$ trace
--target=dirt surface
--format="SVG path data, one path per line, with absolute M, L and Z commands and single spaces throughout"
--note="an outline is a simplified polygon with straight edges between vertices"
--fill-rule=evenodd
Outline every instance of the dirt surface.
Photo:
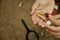
M 45 30 L 38 26 L 33 24 L 31 20 L 30 11 L 31 13 L 31 8 L 34 2 L 34 0 L 0 0 L 0 40 L 26 40 L 26 34 L 27 32 L 25 28 L 21 22 L 21 19 L 24 19 L 29 27 L 29 29 L 33 30 L 37 32 L 39 36 L 39 40 L 54 40 L 56 39 L 51 36 L 49 36 L 49 35 Z M 20 2 L 22 2 L 22 3 L 21 7 L 19 7 Z M 32 38 L 29 39 L 32 40 Z

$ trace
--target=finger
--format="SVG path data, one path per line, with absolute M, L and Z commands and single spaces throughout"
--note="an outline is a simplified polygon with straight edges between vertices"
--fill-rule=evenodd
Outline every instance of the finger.
M 60 35 L 56 36 L 53 37 L 57 38 L 60 38 Z
M 36 0 L 32 7 L 32 10 L 31 15 L 34 14 L 34 13 L 36 10 L 40 5 L 39 6 L 39 2 L 40 1 Z
M 48 32 L 53 36 L 56 38 L 60 38 L 60 32 L 58 33 L 49 31 L 48 29 L 47 32 Z
M 43 14 L 47 13 L 43 10 L 36 9 L 35 13 L 36 12 L 37 13 Z
M 37 24 L 40 26 L 43 24 L 39 23 Z
M 52 22 L 53 23 L 56 25 L 60 25 L 60 20 L 57 19 L 53 16 L 49 15 L 49 18 Z M 56 16 L 57 16 L 57 15 L 56 14 Z
M 38 25 L 41 26 L 43 25 L 43 20 L 37 16 L 37 19 L 36 17 Z
M 60 20 L 60 14 L 54 15 L 54 16 L 57 20 L 59 18 Z
M 55 32 L 48 30 L 46 31 L 48 32 L 52 35 L 55 36 L 59 36 L 60 34 L 60 32 Z
M 49 15 L 49 17 L 52 17 L 56 19 L 60 19 L 60 14 L 59 14 L 52 16 L 53 15 Z
M 53 22 L 57 21 L 56 20 L 52 15 L 48 15 L 50 20 Z
M 37 10 L 42 10 L 44 8 L 40 6 L 40 7 L 37 8 Z
M 41 10 L 36 10 L 35 13 L 41 13 Z
M 35 10 L 32 10 L 31 14 L 32 16 L 35 12 Z
M 36 8 L 32 10 L 31 15 L 33 15 L 35 13 L 40 13 L 40 10 L 37 10 Z
M 47 26 L 46 22 L 41 19 L 40 20 L 38 24 L 39 25 L 43 28 Z
M 60 25 L 57 19 L 54 17 L 50 15 L 49 14 L 49 18 L 52 23 L 56 25 Z
M 38 24 L 39 26 L 43 28 L 45 26 L 43 24 L 39 23 Z
M 50 26 L 46 26 L 45 28 L 53 32 L 60 32 L 60 27 Z
M 60 20 L 56 20 L 55 22 L 55 26 L 56 25 L 60 26 Z
M 37 23 L 36 19 L 36 15 L 35 14 L 30 17 L 32 17 L 32 21 L 35 25 Z
M 32 16 L 32 20 L 34 24 L 36 24 L 40 22 L 42 20 L 35 14 L 33 15 Z
M 42 19 L 39 21 L 39 25 L 41 25 L 41 27 L 44 27 L 44 23 Z
M 36 19 L 37 23 L 40 23 L 42 21 L 36 14 Z

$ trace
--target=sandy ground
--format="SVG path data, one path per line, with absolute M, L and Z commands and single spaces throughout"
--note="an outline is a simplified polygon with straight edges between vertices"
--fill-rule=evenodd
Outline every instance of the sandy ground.
M 33 24 L 31 20 L 30 11 L 31 13 L 31 8 L 34 2 L 34 0 L 0 0 L 0 40 L 26 40 L 26 37 L 25 39 L 27 31 L 26 30 L 22 23 L 21 24 L 21 19 L 24 19 L 29 27 L 29 29 L 33 30 L 37 32 L 39 36 L 39 40 L 54 40 L 56 39 L 51 36 L 49 36 L 49 35 L 45 30 L 38 26 Z M 22 5 L 18 5 L 20 4 L 21 1 L 22 3 Z M 33 38 L 29 39 L 32 40 L 32 39 Z M 20 6 L 22 7 L 19 7 Z

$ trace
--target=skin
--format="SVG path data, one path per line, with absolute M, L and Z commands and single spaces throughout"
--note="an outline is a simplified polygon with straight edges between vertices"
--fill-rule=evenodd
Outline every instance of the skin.
M 35 24 L 41 25 L 42 24 L 44 23 L 42 19 L 41 19 L 36 15 L 37 11 L 36 13 L 37 10 L 35 9 L 38 9 L 40 4 L 39 5 L 39 0 L 36 0 L 32 7 L 31 16 L 32 14 L 31 19 L 32 17 L 32 22 Z M 37 19 L 36 20 L 36 18 L 37 18 Z M 41 23 L 40 24 L 40 22 L 41 22 Z M 42 25 L 42 26 L 43 26 L 44 25 Z
M 47 9 L 43 9 L 42 11 L 42 7 L 40 5 L 39 0 L 36 0 L 32 7 L 31 15 L 32 21 L 33 23 L 38 25 L 44 28 L 46 28 L 47 33 L 48 32 L 56 38 L 60 38 L 60 21 L 59 17 L 60 19 L 60 14 L 54 15 L 55 16 L 49 15 L 48 19 L 49 18 L 51 22 L 55 25 L 58 25 L 56 27 L 54 26 L 49 26 L 44 22 L 46 21 L 42 21 L 44 20 L 40 18 L 35 14 L 38 13 L 43 13 L 41 12 L 45 13 L 49 12 L 47 13 L 50 13 L 50 11 L 48 12 L 49 8 L 48 10 L 49 6 L 47 6 Z M 45 10 L 46 10 L 46 11 L 45 12 Z
M 41 5 L 43 4 L 40 4 L 40 0 L 36 0 L 32 7 L 31 16 L 32 14 L 31 19 L 32 17 L 32 22 L 35 24 L 37 24 L 41 26 L 42 25 L 43 27 L 46 23 L 40 18 L 35 14 L 40 13 L 44 13 L 42 14 L 46 13 L 50 13 L 50 15 L 53 9 L 54 5 L 54 4 L 53 0 L 52 1 L 53 3 L 53 4 L 52 6 L 50 2 L 49 1 L 49 5 L 45 4 L 44 3 L 42 7 Z M 47 1 L 48 1 L 49 0 L 47 0 Z M 51 6 L 53 7 L 50 7 Z M 44 24 L 44 25 L 43 26 L 43 24 Z M 50 0 L 50 1 L 51 1 L 51 0 Z
M 60 14 L 54 16 L 50 15 L 49 14 L 49 19 L 56 25 L 58 26 L 45 26 L 47 32 L 48 32 L 56 38 L 60 38 L 60 21 L 59 17 L 60 19 Z

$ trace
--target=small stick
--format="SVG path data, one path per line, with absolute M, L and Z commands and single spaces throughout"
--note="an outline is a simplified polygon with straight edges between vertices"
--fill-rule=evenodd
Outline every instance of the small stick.
M 47 25 L 51 25 L 52 24 L 50 20 L 49 21 L 47 17 L 44 17 L 47 15 L 43 14 L 39 14 L 38 12 L 37 16 L 38 16 L 44 20 L 45 21 Z

